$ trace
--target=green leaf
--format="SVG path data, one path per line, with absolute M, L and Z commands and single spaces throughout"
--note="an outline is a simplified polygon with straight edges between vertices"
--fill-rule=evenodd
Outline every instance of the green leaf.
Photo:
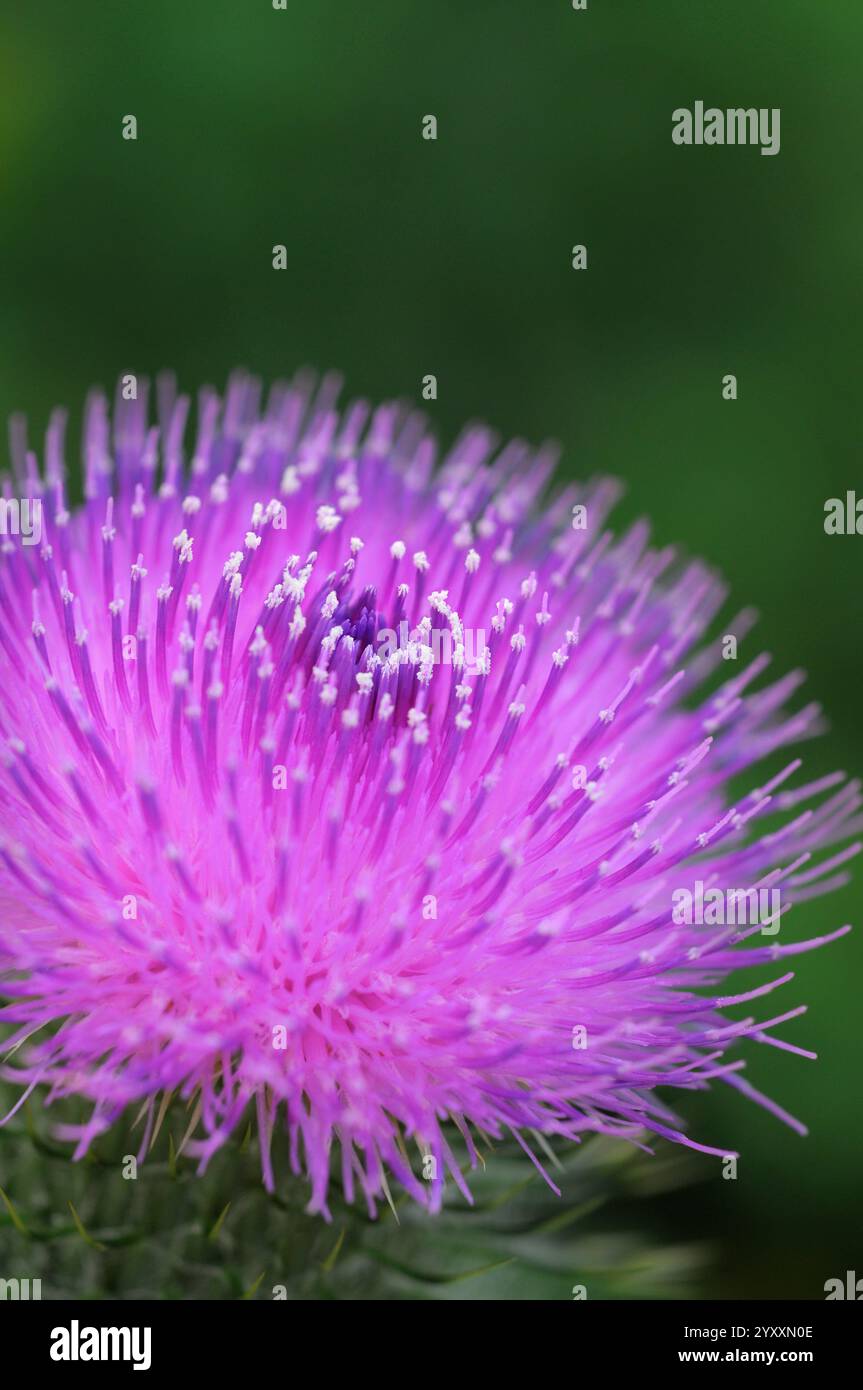
M 228 1201 L 222 1210 L 216 1221 L 210 1230 L 208 1236 L 208 1241 L 215 1241 L 219 1233 L 230 1208 L 232 1202 Z
M 104 1251 L 107 1247 L 89 1235 L 80 1218 L 71 1200 L 69 1200 L 68 1205 L 72 1214 L 76 1229 L 84 1241 L 92 1248 L 99 1251 Z
M 10 1217 L 15 1227 L 22 1235 L 29 1236 L 28 1229 L 18 1214 L 13 1204 L 3 1188 L 0 1186 L 0 1194 L 6 1207 Z

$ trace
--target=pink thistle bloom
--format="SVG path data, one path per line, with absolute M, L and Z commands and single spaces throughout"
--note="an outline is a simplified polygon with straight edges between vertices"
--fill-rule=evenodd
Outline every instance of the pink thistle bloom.
M 447 1173 L 470 1200 L 460 1167 L 477 1161 L 474 1136 L 516 1137 L 539 1167 L 530 1134 L 577 1140 L 590 1130 L 640 1141 L 646 1131 L 717 1154 L 686 1138 L 658 1091 L 730 1084 L 802 1131 L 802 1126 L 742 1080 L 741 1038 L 803 1052 L 772 1033 L 802 1007 L 731 1022 L 725 1006 L 767 997 L 792 977 L 785 960 L 822 942 L 788 940 L 788 906 L 845 882 L 844 863 L 860 846 L 819 854 L 860 831 L 858 787 L 840 775 L 797 786 L 797 758 L 731 803 L 728 782 L 776 751 L 818 733 L 818 708 L 786 711 L 798 674 L 756 688 L 768 658 L 724 665 L 723 640 L 705 641 L 725 589 L 704 566 L 650 548 L 643 522 L 616 539 L 604 526 L 618 489 L 604 479 L 543 499 L 555 454 L 468 428 L 441 463 L 421 418 L 400 406 L 335 408 L 336 382 L 277 384 L 262 409 L 259 382 L 237 374 L 224 397 L 202 391 L 192 463 L 182 460 L 189 401 L 160 378 L 157 429 L 149 424 L 144 382 L 137 400 L 89 398 L 84 426 L 85 505 L 70 513 L 65 480 L 62 411 L 51 418 L 41 473 L 17 421 L 11 439 L 19 493 L 41 500 L 42 538 L 5 535 L 1 560 L 0 965 L 12 1034 L 5 1077 L 54 1098 L 82 1095 L 94 1106 L 86 1124 L 59 1127 L 78 1155 L 133 1102 L 145 1105 L 144 1157 L 164 1092 L 194 1100 L 201 1168 L 254 1106 L 266 1185 L 274 1186 L 271 1135 L 287 1126 L 294 1170 L 308 1175 L 312 1210 L 326 1214 L 333 1160 L 348 1200 L 361 1191 L 372 1210 L 391 1176 L 435 1210 Z M 680 921 L 680 895 L 779 890 L 782 911 L 769 920 Z M 730 970 L 775 961 L 771 981 L 745 993 L 722 993 Z M 753 616 L 744 611 L 725 630 L 742 637 Z M 728 670 L 713 694 L 698 696 L 706 678 Z

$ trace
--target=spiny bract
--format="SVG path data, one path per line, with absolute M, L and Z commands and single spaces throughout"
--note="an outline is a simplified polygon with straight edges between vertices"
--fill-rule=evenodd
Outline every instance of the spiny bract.
M 768 658 L 737 668 L 709 699 L 694 692 L 722 663 L 722 641 L 704 642 L 724 589 L 705 567 L 650 548 L 643 522 L 616 539 L 603 526 L 618 489 L 605 479 L 545 497 L 555 451 L 497 444 L 483 427 L 468 428 L 440 464 L 422 418 L 400 406 L 336 408 L 337 381 L 279 383 L 262 406 L 260 382 L 238 373 L 221 399 L 209 388 L 199 395 L 195 449 L 187 470 L 182 453 L 189 406 L 168 375 L 158 380 L 158 427 L 149 425 L 146 385 L 124 377 L 111 424 L 104 396 L 91 395 L 84 420 L 85 506 L 69 512 L 60 411 L 48 425 L 43 477 L 18 419 L 10 435 L 18 492 L 43 501 L 41 546 L 9 534 L 2 543 L 0 950 L 12 1050 L 4 1076 L 94 1103 L 88 1122 L 57 1129 L 81 1154 L 130 1102 L 144 1103 L 143 1157 L 168 1092 L 191 1099 L 201 1167 L 254 1105 L 266 1185 L 277 1182 L 269 1154 L 274 1127 L 287 1124 L 294 1170 L 308 1173 L 312 1210 L 325 1213 L 333 1161 L 349 1201 L 359 1187 L 373 1211 L 391 1176 L 435 1210 L 448 1172 L 470 1199 L 461 1169 L 478 1133 L 516 1136 L 531 1156 L 553 1136 L 656 1134 L 687 1142 L 656 1088 L 700 1088 L 719 1077 L 803 1128 L 747 1085 L 728 1051 L 743 1036 L 800 1052 L 767 1031 L 803 1011 L 732 1023 L 721 1008 L 769 992 L 791 974 L 732 999 L 717 991 L 728 971 L 807 950 L 771 934 L 738 951 L 761 927 L 680 925 L 672 914 L 676 889 L 781 887 L 784 922 L 789 904 L 840 883 L 853 846 L 813 868 L 811 853 L 857 832 L 858 787 L 840 775 L 788 790 L 798 760 L 730 806 L 728 780 L 775 750 L 817 732 L 818 709 L 783 712 L 799 675 L 753 691 Z M 765 814 L 794 809 L 782 828 L 758 834 Z M 725 629 L 741 637 L 753 618 L 745 611 Z

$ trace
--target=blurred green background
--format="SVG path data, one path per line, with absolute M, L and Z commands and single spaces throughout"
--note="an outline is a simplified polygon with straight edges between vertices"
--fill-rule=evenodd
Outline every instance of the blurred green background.
M 734 604 L 755 603 L 763 618 L 741 654 L 770 650 L 778 670 L 803 665 L 833 725 L 828 737 L 804 749 L 808 771 L 863 770 L 859 729 L 862 539 L 824 535 L 823 501 L 863 485 L 859 445 L 863 323 L 863 186 L 861 182 L 863 7 L 848 0 L 653 0 L 594 0 L 580 13 L 566 0 L 289 0 L 285 13 L 260 0 L 43 0 L 29 7 L 5 0 L 0 5 L 0 416 L 24 409 L 38 439 L 53 404 L 69 405 L 75 429 L 88 386 L 172 366 L 188 390 L 244 365 L 272 379 L 305 364 L 342 369 L 350 393 L 420 398 L 421 377 L 436 374 L 440 398 L 429 408 L 444 440 L 468 418 L 483 417 L 503 433 L 561 440 L 567 473 L 616 472 L 628 485 L 618 522 L 650 514 L 658 542 L 680 541 L 726 572 Z M 742 1151 L 739 1180 L 724 1182 L 706 1160 L 701 1184 L 659 1202 L 669 1233 L 720 1243 L 708 1291 L 720 1296 L 823 1298 L 824 1280 L 863 1267 L 861 1207 L 861 932 L 803 959 L 781 1002 L 812 1006 L 784 1035 L 821 1054 L 816 1064 L 751 1045 L 749 1077 L 811 1126 L 804 1141 L 729 1090 L 682 1106 L 701 1139 Z M 671 143 L 671 111 L 702 99 L 707 105 L 781 108 L 781 153 L 768 159 L 755 148 L 678 148 Z M 796 910 L 795 936 L 861 920 L 862 876 L 852 889 Z M 571 269 L 572 244 L 588 245 L 588 271 Z M 420 139 L 423 115 L 438 117 L 438 141 Z M 724 374 L 738 375 L 739 400 L 722 400 Z M 124 115 L 137 116 L 138 142 L 120 138 Z M 273 244 L 287 245 L 288 270 L 272 270 Z

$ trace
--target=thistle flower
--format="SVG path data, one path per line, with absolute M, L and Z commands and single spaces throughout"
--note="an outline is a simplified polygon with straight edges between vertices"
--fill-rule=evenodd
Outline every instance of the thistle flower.
M 201 392 L 192 463 L 182 461 L 189 402 L 160 377 L 157 427 L 149 425 L 146 384 L 119 389 L 112 426 L 103 396 L 89 398 L 84 427 L 85 505 L 71 513 L 63 460 L 64 415 L 55 413 L 46 434 L 44 478 L 16 420 L 11 445 L 19 490 L 42 500 L 42 547 L 9 535 L 2 544 L 0 954 L 11 1054 L 3 1075 L 53 1100 L 74 1095 L 93 1103 L 86 1122 L 58 1126 L 79 1157 L 131 1102 L 144 1107 L 143 1157 L 170 1092 L 194 1102 L 190 1150 L 204 1167 L 252 1106 L 257 1115 L 264 1183 L 276 1185 L 271 1137 L 286 1126 L 293 1169 L 309 1177 L 312 1210 L 326 1214 L 331 1175 L 373 1210 L 391 1177 L 435 1211 L 447 1176 L 471 1199 L 462 1166 L 477 1163 L 476 1136 L 515 1137 L 541 1170 L 540 1149 L 596 1131 L 637 1141 L 647 1132 L 720 1155 L 686 1136 L 658 1091 L 730 1084 L 800 1130 L 802 1126 L 742 1079 L 741 1039 L 803 1052 L 771 1031 L 804 1009 L 731 1022 L 725 1007 L 767 995 L 791 978 L 784 959 L 822 943 L 788 941 L 788 906 L 841 883 L 855 846 L 812 859 L 859 830 L 859 789 L 840 774 L 797 786 L 798 758 L 732 803 L 728 783 L 767 756 L 819 731 L 818 708 L 784 711 L 799 674 L 756 688 L 768 658 L 736 666 L 709 696 L 697 692 L 724 665 L 722 640 L 705 641 L 725 590 L 706 567 L 651 548 L 642 522 L 617 539 L 603 527 L 618 488 L 603 478 L 545 499 L 555 452 L 515 442 L 500 450 L 485 428 L 468 428 L 440 464 L 421 418 L 399 406 L 335 408 L 338 382 L 277 384 L 262 409 L 259 382 L 236 374 L 224 397 Z M 672 894 L 700 883 L 722 890 L 782 889 L 781 923 L 705 926 L 676 921 Z M 748 993 L 722 995 L 728 971 L 776 961 L 776 975 Z M 741 638 L 753 617 L 744 611 L 727 629 Z

